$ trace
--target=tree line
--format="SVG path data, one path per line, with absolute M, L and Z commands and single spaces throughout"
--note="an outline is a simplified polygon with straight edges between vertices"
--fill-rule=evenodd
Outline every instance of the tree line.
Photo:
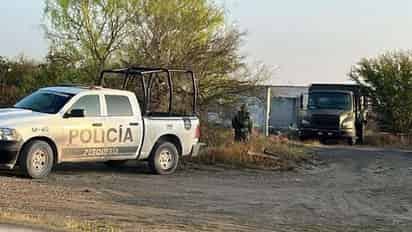
M 4 105 L 11 104 L 16 98 L 40 86 L 66 82 L 88 84 L 95 84 L 102 69 L 130 66 L 148 66 L 190 69 L 196 72 L 199 83 L 200 105 L 207 105 L 232 93 L 240 92 L 268 77 L 265 66 L 259 66 L 252 70 L 245 64 L 245 57 L 240 54 L 240 47 L 245 35 L 226 18 L 224 8 L 209 0 L 144 0 L 45 0 L 43 29 L 50 46 L 46 58 L 41 62 L 22 57 L 12 61 L 2 58 L 0 69 L 0 79 L 9 93 L 1 92 L 0 104 Z

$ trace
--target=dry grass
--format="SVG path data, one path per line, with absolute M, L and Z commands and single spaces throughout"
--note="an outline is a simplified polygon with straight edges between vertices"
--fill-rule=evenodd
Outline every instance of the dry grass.
M 108 232 L 116 231 L 113 226 L 108 224 L 107 222 L 99 221 L 81 221 L 69 218 L 61 219 L 63 218 L 51 218 L 45 215 L 30 215 L 21 213 L 11 212 L 6 212 L 2 211 L 4 212 L 0 212 L 0 223 L 20 224 L 21 225 L 36 226 L 36 227 L 48 230 L 79 231 L 93 232 L 97 231 Z
M 265 137 L 256 133 L 251 137 L 251 141 L 247 144 L 233 142 L 233 133 L 230 129 L 212 128 L 204 128 L 203 131 L 204 136 L 203 139 L 208 145 L 203 151 L 200 156 L 193 161 L 195 161 L 207 164 L 215 164 L 219 163 L 246 167 L 271 169 L 282 170 L 290 170 L 296 167 L 299 163 L 304 161 L 311 157 L 311 153 L 303 145 L 290 141 L 286 138 L 274 136 L 272 137 Z
M 402 147 L 408 148 L 412 147 L 412 135 L 397 135 L 389 133 L 377 132 L 373 133 L 369 132 L 365 137 L 365 144 L 374 146 L 383 147 L 395 147 L 404 148 Z

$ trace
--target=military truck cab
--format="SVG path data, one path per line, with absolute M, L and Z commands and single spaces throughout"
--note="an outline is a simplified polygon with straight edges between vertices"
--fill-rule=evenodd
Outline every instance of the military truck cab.
M 109 166 L 118 166 L 129 160 L 148 161 L 153 172 L 159 174 L 170 174 L 175 171 L 181 157 L 188 155 L 196 155 L 199 148 L 199 120 L 196 114 L 196 99 L 197 91 L 195 77 L 192 72 L 183 70 L 172 70 L 152 68 L 128 68 L 116 70 L 108 70 L 102 73 L 101 86 L 63 85 L 43 88 L 24 98 L 12 107 L 5 109 L 0 109 L 0 167 L 11 169 L 18 167 L 30 178 L 41 178 L 47 176 L 55 164 L 71 162 L 104 162 Z M 125 84 L 120 87 L 106 88 L 109 82 L 104 82 L 106 73 L 117 74 L 115 79 Z M 181 74 L 185 76 L 183 82 L 178 81 L 171 74 Z M 161 89 L 167 89 L 167 98 L 155 99 L 156 95 L 166 95 Z M 141 88 L 136 87 L 129 84 L 135 82 L 142 83 Z M 156 112 L 152 111 L 163 107 L 164 112 Z M 190 87 L 183 89 L 178 87 L 185 84 Z M 149 107 L 155 103 L 162 107 Z M 175 83 L 175 90 L 171 88 Z
M 302 109 L 299 122 L 299 138 L 304 139 L 319 138 L 321 141 L 329 138 L 343 138 L 351 145 L 363 142 L 365 124 L 366 122 L 366 98 L 361 93 L 360 86 L 349 84 L 312 84 L 309 88 L 306 107 L 303 110 L 303 96 L 301 99 L 301 105 Z

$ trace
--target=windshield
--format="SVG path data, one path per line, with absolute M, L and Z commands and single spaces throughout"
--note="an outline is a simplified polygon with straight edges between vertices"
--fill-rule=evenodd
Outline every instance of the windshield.
M 68 94 L 49 91 L 38 91 L 24 98 L 20 101 L 14 106 L 15 108 L 26 109 L 38 112 L 46 113 L 50 114 L 54 114 L 60 111 L 61 108 L 70 100 L 73 95 Z
M 309 97 L 309 101 L 308 108 L 311 109 L 332 109 L 347 110 L 351 110 L 352 106 L 351 102 L 351 96 L 350 94 L 340 93 L 311 93 Z

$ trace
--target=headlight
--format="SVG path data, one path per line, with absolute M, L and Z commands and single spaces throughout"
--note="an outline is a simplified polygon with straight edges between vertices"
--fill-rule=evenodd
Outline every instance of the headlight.
M 5 128 L 0 128 L 0 140 L 5 141 L 14 141 L 18 140 L 18 135 L 15 129 Z
M 345 129 L 353 129 L 353 121 L 351 120 L 344 120 L 342 123 L 342 128 Z
M 308 125 L 311 123 L 307 120 L 303 119 L 301 122 L 302 125 Z

